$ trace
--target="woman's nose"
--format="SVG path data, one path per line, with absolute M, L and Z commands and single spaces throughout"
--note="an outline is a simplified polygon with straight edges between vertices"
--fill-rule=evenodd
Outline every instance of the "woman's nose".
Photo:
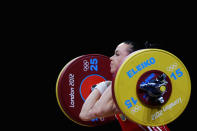
M 113 57 L 112 55 L 110 58 L 111 62 L 113 58 Z

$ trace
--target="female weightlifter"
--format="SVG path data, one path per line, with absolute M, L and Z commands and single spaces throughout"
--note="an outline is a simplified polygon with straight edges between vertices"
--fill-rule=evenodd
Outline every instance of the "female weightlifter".
M 103 117 L 107 117 L 115 115 L 119 122 L 123 131 L 141 131 L 145 130 L 152 131 L 169 131 L 169 129 L 166 125 L 164 126 L 155 127 L 145 126 L 140 125 L 129 120 L 122 114 L 116 106 L 113 100 L 112 95 L 112 90 L 111 81 L 107 81 L 97 84 L 96 86 L 89 96 L 88 97 L 82 107 L 81 111 L 79 115 L 80 119 L 87 121 L 97 118 Z M 136 44 L 134 42 L 130 41 L 126 41 L 121 43 L 116 47 L 114 55 L 110 58 L 111 62 L 110 64 L 111 70 L 109 71 L 113 74 L 115 73 L 119 66 L 128 55 L 138 49 Z

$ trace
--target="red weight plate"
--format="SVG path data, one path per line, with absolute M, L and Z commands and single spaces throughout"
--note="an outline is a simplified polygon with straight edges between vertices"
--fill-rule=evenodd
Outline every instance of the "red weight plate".
M 83 104 L 86 99 L 91 92 L 91 87 L 96 84 L 103 81 L 112 79 L 112 75 L 110 72 L 110 59 L 106 56 L 98 54 L 90 54 L 88 55 L 84 55 L 76 58 L 71 61 L 64 67 L 59 75 L 56 86 L 56 94 L 58 103 L 61 109 L 67 117 L 76 123 L 86 126 L 95 126 L 102 125 L 111 121 L 114 120 L 114 117 L 110 117 L 102 119 L 98 118 L 95 119 L 90 121 L 83 121 L 79 118 L 79 114 L 81 110 Z

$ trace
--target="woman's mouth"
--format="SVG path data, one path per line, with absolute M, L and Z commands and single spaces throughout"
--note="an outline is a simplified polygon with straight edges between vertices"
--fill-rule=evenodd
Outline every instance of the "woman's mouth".
M 114 66 L 113 65 L 113 63 L 110 63 L 110 67 Z

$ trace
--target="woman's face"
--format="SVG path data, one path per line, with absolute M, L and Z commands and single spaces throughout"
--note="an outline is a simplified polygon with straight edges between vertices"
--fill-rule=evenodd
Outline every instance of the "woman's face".
M 114 55 L 110 57 L 111 63 L 110 64 L 111 70 L 110 71 L 111 73 L 115 73 L 119 66 L 121 64 L 125 57 L 129 55 L 128 50 L 129 47 L 130 49 L 129 45 L 122 43 L 118 45 L 115 50 Z

